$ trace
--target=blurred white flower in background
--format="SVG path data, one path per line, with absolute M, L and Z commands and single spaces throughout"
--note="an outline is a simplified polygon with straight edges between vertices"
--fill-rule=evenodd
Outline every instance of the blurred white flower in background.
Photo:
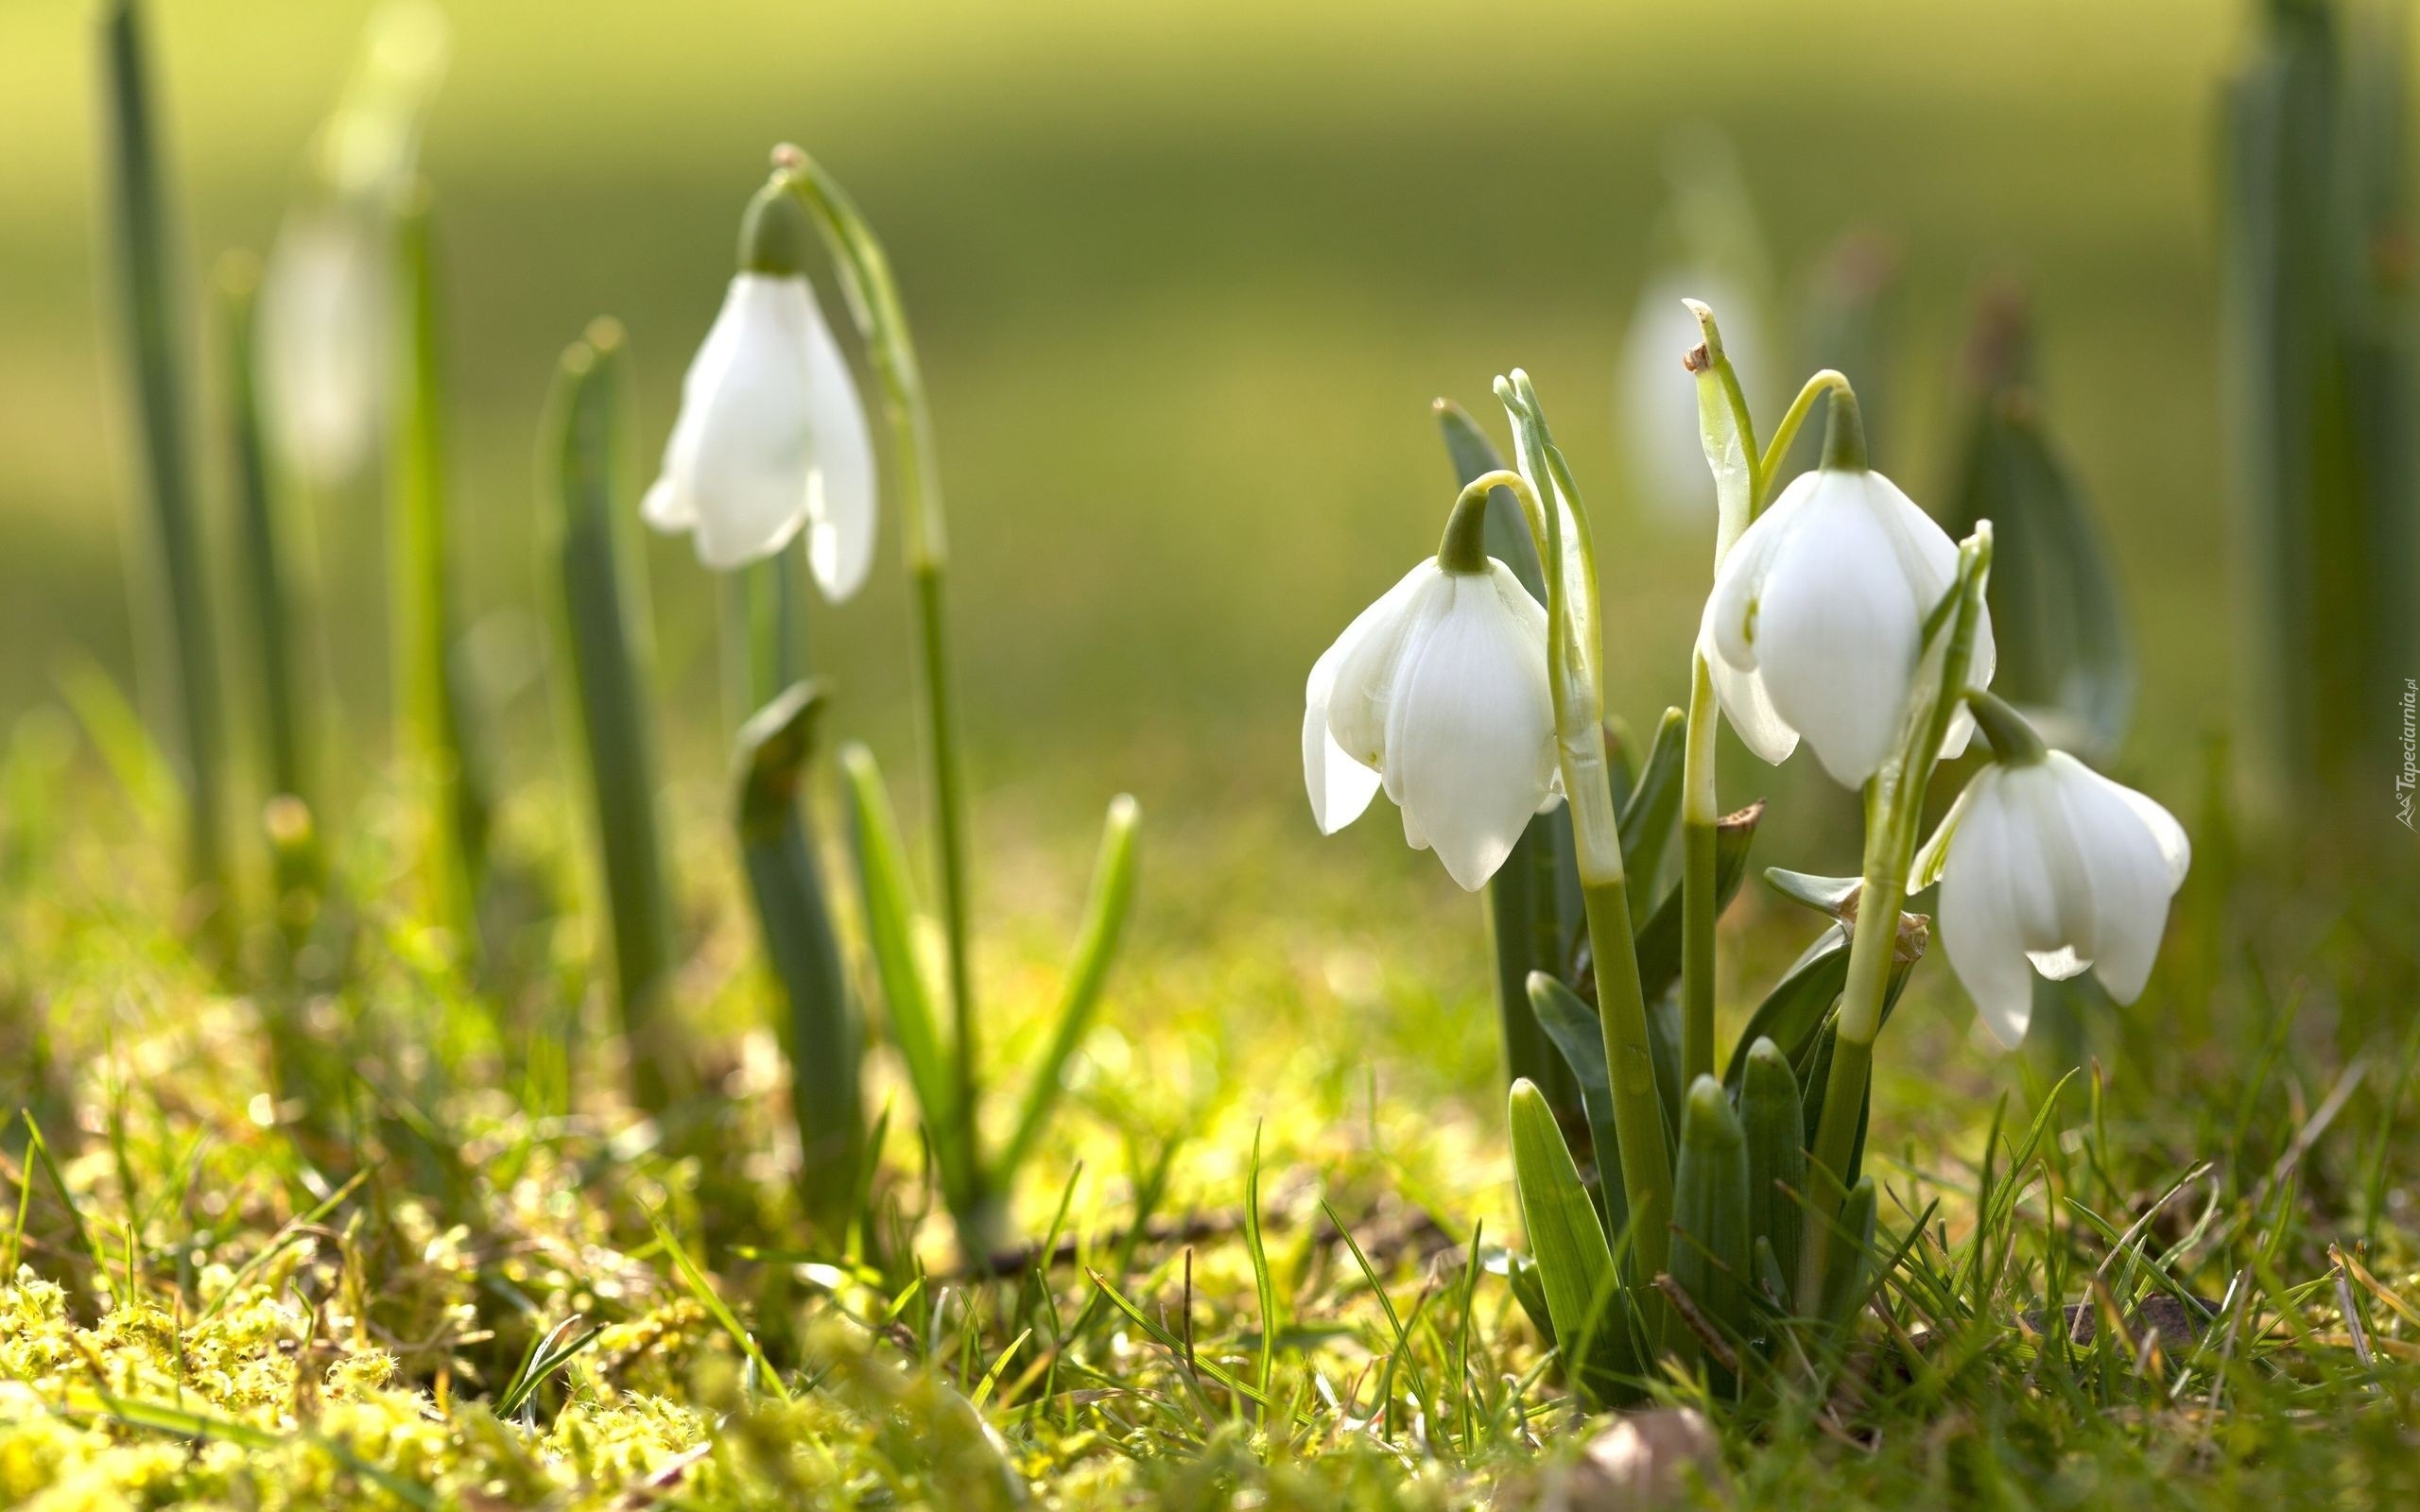
M 315 489 L 339 488 L 372 463 L 387 426 L 395 338 L 392 240 L 397 205 L 415 176 L 422 117 L 445 67 L 450 36 L 443 13 L 425 0 L 389 0 L 370 20 L 359 60 L 336 110 L 314 137 L 306 190 L 285 215 L 268 263 L 260 301 L 257 354 L 269 437 L 282 463 L 297 479 Z

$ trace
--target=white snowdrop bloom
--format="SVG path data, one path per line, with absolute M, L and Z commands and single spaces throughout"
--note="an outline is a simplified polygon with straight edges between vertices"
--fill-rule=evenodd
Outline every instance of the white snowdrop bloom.
M 2169 903 L 2189 868 L 2189 841 L 2174 817 L 2154 800 L 2096 773 L 2065 752 L 2052 751 L 2039 759 L 1993 765 L 1975 777 L 1946 821 L 1938 913 L 1941 937 L 1952 967 L 1996 1039 L 2012 1047 L 2023 1038 L 2033 1001 L 2029 968 L 2054 981 L 2093 970 L 2115 1001 L 2131 1004 L 2144 988 L 2163 934 Z
M 777 180 L 752 203 L 743 236 L 745 268 L 733 279 L 720 311 L 688 369 L 661 474 L 641 504 L 645 522 L 662 532 L 692 532 L 700 560 L 711 569 L 729 571 L 773 554 L 804 530 L 809 562 L 824 596 L 838 602 L 856 593 L 870 571 L 876 533 L 876 483 L 871 433 L 856 386 L 800 265 L 810 229 L 801 209 Z
M 1778 763 L 1802 736 L 1827 773 L 1845 785 L 1858 787 L 1879 768 L 1898 736 L 1923 649 L 1923 622 L 1957 579 L 1958 546 L 1888 478 L 1858 466 L 1829 466 L 1802 475 L 1742 534 L 1719 569 L 1700 633 L 1725 714 L 1756 754 Z M 1996 659 L 1988 610 L 1977 627 L 1969 683 L 1987 687 Z M 1962 709 L 1948 731 L 1944 756 L 1962 752 L 1973 724 Z
M 1415 848 L 1433 849 L 1461 886 L 1477 891 L 1495 873 L 1535 813 L 1552 804 L 1560 791 L 1547 659 L 1546 612 L 1504 563 L 1478 553 L 1474 530 L 1459 571 L 1435 557 L 1420 564 L 1352 623 L 1314 665 L 1307 685 L 1303 747 L 1306 790 L 1322 833 L 1334 833 L 1359 816 L 1381 786 L 1401 809 L 1407 840 Z
M 386 422 L 392 342 L 391 265 L 382 220 L 359 206 L 335 203 L 294 211 L 281 229 L 264 275 L 256 335 L 256 351 L 271 441 L 284 464 L 302 482 L 319 489 L 334 488 L 359 474 L 370 464 Z
M 1669 267 L 1647 281 L 1625 335 L 1616 386 L 1616 421 L 1623 457 L 1647 515 L 1673 524 L 1694 525 L 1703 522 L 1714 508 L 1715 489 L 1698 440 L 1698 398 L 1681 357 L 1702 338 L 1697 321 L 1685 306 L 1685 297 L 1692 297 L 1723 313 L 1723 343 L 1738 372 L 1762 373 L 1773 367 L 1751 286 L 1715 267 Z

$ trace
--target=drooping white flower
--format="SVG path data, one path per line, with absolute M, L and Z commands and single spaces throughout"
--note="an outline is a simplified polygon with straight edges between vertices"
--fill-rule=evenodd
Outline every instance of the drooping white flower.
M 389 371 L 392 365 L 392 261 L 387 250 L 389 234 L 383 212 L 360 204 L 333 202 L 298 207 L 281 228 L 265 272 L 256 330 L 257 358 L 271 443 L 285 466 L 313 489 L 335 488 L 359 474 L 370 462 L 387 420 Z
M 1852 788 L 1862 784 L 1880 766 L 1900 731 L 1922 651 L 1924 621 L 1957 578 L 1958 548 L 1890 479 L 1861 467 L 1828 466 L 1796 478 L 1723 558 L 1700 631 L 1724 713 L 1757 755 L 1778 763 L 1802 736 L 1828 774 Z M 1987 687 L 1996 659 L 1988 610 L 1978 627 L 1968 682 Z M 1962 711 L 1948 731 L 1944 756 L 1962 752 L 1973 726 Z
M 1434 558 L 1421 563 L 1354 621 L 1314 665 L 1307 683 L 1303 746 L 1306 789 L 1322 833 L 1334 833 L 1359 816 L 1381 786 L 1401 809 L 1407 840 L 1416 848 L 1433 849 L 1458 885 L 1476 891 L 1495 873 L 1535 813 L 1554 802 L 1559 784 L 1544 610 L 1503 562 L 1483 557 L 1476 570 L 1451 571 Z
M 856 383 L 797 261 L 806 232 L 787 219 L 804 215 L 777 183 L 758 198 L 743 238 L 750 265 L 733 279 L 720 311 L 684 377 L 681 408 L 666 446 L 663 472 L 641 504 L 643 518 L 657 530 L 692 532 L 700 560 L 710 569 L 730 570 L 773 554 L 804 529 L 809 562 L 824 596 L 838 602 L 856 593 L 870 570 L 876 531 L 876 484 L 871 434 Z
M 1741 373 L 1762 373 L 1772 367 L 1754 286 L 1720 267 L 1699 265 L 1663 269 L 1644 285 L 1624 339 L 1616 387 L 1616 424 L 1633 486 L 1648 516 L 1670 524 L 1700 524 L 1713 507 L 1716 490 L 1697 442 L 1699 411 L 1696 393 L 1680 368 L 1680 357 L 1699 340 L 1698 323 L 1685 304 L 1692 298 L 1723 312 L 1724 343 Z
M 2170 901 L 2187 872 L 2190 851 L 2186 834 L 2172 816 L 2153 799 L 2101 776 L 2065 752 L 2051 751 L 2040 759 L 1996 764 L 1977 774 L 1945 822 L 1940 855 L 1939 931 L 1953 968 L 1996 1039 L 2012 1047 L 2022 1039 L 2032 1006 L 2030 969 L 2057 981 L 2092 970 L 2116 1002 L 2132 1003 L 2142 991 L 2161 940 Z

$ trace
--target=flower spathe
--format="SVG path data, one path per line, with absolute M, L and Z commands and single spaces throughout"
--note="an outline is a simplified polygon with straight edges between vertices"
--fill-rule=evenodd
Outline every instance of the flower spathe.
M 1459 885 L 1475 892 L 1498 870 L 1533 814 L 1551 804 L 1560 789 L 1547 663 L 1546 612 L 1503 562 L 1486 558 L 1483 571 L 1450 572 L 1433 558 L 1421 563 L 1354 621 L 1315 664 L 1308 679 L 1303 741 L 1305 783 L 1313 813 L 1323 833 L 1333 833 L 1359 816 L 1381 786 L 1400 808 L 1408 843 L 1434 850 Z
M 744 270 L 733 279 L 720 311 L 684 377 L 680 412 L 666 446 L 663 472 L 641 504 L 644 520 L 658 531 L 692 533 L 700 560 L 710 569 L 729 571 L 778 552 L 804 529 L 810 566 L 824 596 L 838 602 L 856 593 L 870 571 L 876 538 L 876 486 L 871 433 L 854 380 L 804 275 Z
M 2031 971 L 2058 981 L 2092 970 L 2116 1002 L 2129 1004 L 2140 994 L 2152 966 L 2172 898 L 2189 867 L 2189 842 L 2173 816 L 2152 799 L 2100 775 L 2067 753 L 2052 751 L 2041 760 L 1990 765 L 1973 780 L 1946 821 L 1938 913 L 1941 936 L 1952 967 L 1996 1039 L 2012 1047 L 2023 1038 L 2031 1007 Z
M 1797 477 L 1723 558 L 1702 624 L 1701 638 L 1725 715 L 1757 755 L 1776 764 L 1803 738 L 1826 772 L 1844 785 L 1858 787 L 1879 768 L 1900 732 L 1923 648 L 1924 622 L 1957 578 L 1958 546 L 1886 476 L 1861 468 L 1827 467 Z M 1987 687 L 1996 657 L 1987 611 L 1978 627 L 1970 681 Z M 1963 750 L 1973 724 L 1962 709 L 1945 742 L 1945 757 Z

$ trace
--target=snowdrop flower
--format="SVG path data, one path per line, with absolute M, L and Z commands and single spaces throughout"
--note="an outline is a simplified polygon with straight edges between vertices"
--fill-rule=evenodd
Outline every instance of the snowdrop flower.
M 2012 1048 L 2023 1038 L 2032 1004 L 2029 967 L 2054 981 L 2094 971 L 2114 1000 L 2130 1004 L 2141 993 L 2163 935 L 2169 905 L 2189 868 L 2189 842 L 2175 818 L 2153 799 L 2102 777 L 2065 752 L 2044 750 L 2027 730 L 2016 741 L 1999 740 L 1999 720 L 1987 726 L 2002 748 L 2001 760 L 1974 778 L 1931 844 L 1940 872 L 1939 929 L 1952 966 L 1996 1039 Z
M 1842 390 L 1832 397 L 1833 428 L 1821 470 L 1801 475 L 1752 524 L 1723 559 L 1702 622 L 1701 638 L 1725 715 L 1758 756 L 1778 764 L 1803 737 L 1829 776 L 1856 788 L 1877 771 L 1898 736 L 1922 652 L 1924 621 L 1956 580 L 1959 550 L 1951 539 L 1890 480 L 1867 468 L 1853 399 Z M 1988 611 L 1978 627 L 1970 681 L 1988 686 L 1996 657 Z M 1944 743 L 1945 758 L 1963 751 L 1973 725 L 1962 709 Z
M 1699 409 L 1695 389 L 1676 369 L 1675 354 L 1685 352 L 1700 339 L 1698 323 L 1685 304 L 1691 297 L 1724 312 L 1723 341 L 1740 372 L 1766 371 L 1769 350 L 1752 286 L 1716 267 L 1698 266 L 1662 271 L 1645 284 L 1624 339 L 1616 391 L 1616 421 L 1633 485 L 1650 515 L 1669 524 L 1699 525 L 1713 507 L 1715 491 L 1698 438 Z
M 389 232 L 383 212 L 338 202 L 298 208 L 280 230 L 265 274 L 257 329 L 257 356 L 272 439 L 281 459 L 302 481 L 320 490 L 338 486 L 362 472 L 379 441 L 388 408 L 388 378 L 391 361 L 392 263 L 386 250 Z
M 809 564 L 825 597 L 838 602 L 856 593 L 870 570 L 875 537 L 875 478 L 871 433 L 855 382 L 802 268 L 813 228 L 780 175 L 752 201 L 742 231 L 742 266 L 685 376 L 680 411 L 668 441 L 662 473 L 642 503 L 642 517 L 658 531 L 692 533 L 700 560 L 711 569 L 729 571 L 775 553 L 804 529 Z
M 1560 791 L 1544 610 L 1502 561 L 1485 556 L 1479 545 L 1486 497 L 1458 506 L 1438 556 L 1421 563 L 1354 621 L 1314 665 L 1307 682 L 1303 744 L 1305 782 L 1314 816 L 1323 833 L 1333 833 L 1359 816 L 1381 786 L 1399 807 L 1409 845 L 1434 850 L 1459 885 L 1476 892 L 1495 873 L 1535 813 L 1551 805 Z

